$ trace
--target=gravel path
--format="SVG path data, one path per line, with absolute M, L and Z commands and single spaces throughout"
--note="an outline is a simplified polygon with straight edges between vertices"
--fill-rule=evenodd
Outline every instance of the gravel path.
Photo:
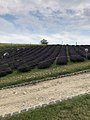
M 46 104 L 51 101 L 56 100 L 62 100 L 72 96 L 76 96 L 81 94 L 88 93 L 90 92 L 90 73 L 85 73 L 83 74 L 79 74 L 74 76 L 61 78 L 49 81 L 42 82 L 32 86 L 28 85 L 29 86 L 24 86 L 15 88 L 0 90 L 0 115 L 2 115 L 15 112 L 29 107 L 33 107 L 33 106 L 45 103 Z

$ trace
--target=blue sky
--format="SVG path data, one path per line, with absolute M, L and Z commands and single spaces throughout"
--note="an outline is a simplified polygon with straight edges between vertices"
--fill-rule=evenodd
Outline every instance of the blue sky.
M 75 44 L 76 42 L 79 44 L 90 44 L 90 0 L 0 0 L 0 42 L 15 43 L 35 43 L 39 44 L 41 39 L 47 39 L 50 44 L 61 44 L 63 40 L 64 45 L 65 44 Z

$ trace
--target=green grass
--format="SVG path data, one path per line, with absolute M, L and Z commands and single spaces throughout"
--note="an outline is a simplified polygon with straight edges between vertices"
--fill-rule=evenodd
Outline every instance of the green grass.
M 41 45 L 45 46 L 42 44 L 18 44 L 6 43 L 0 43 L 0 48 L 10 48 L 15 47 L 13 48 L 18 47 L 22 47 L 31 46 Z
M 7 118 L 3 118 L 2 120 L 90 120 L 90 95 L 84 95 L 82 96 L 76 97 L 70 100 L 68 100 L 58 103 L 59 104 L 50 105 L 44 108 L 44 107 L 36 109 L 35 110 L 24 113 L 22 113 L 18 115 Z M 60 66 L 58 66 L 54 64 L 49 68 L 47 69 L 43 69 L 41 70 L 36 68 L 28 72 L 24 73 L 18 73 L 17 71 L 13 71 L 13 73 L 6 76 L 0 78 L 0 88 L 7 86 L 14 85 L 26 82 L 41 80 L 43 81 L 44 78 L 53 77 L 59 76 L 64 74 L 71 73 L 83 70 L 90 69 L 90 61 L 88 60 L 84 61 L 86 62 L 74 63 L 68 62 L 68 65 Z M 0 44 L 0 51 L 2 51 L 11 47 L 9 46 L 14 47 L 23 46 L 25 45 L 21 45 L 15 44 L 17 45 L 9 44 Z
M 60 66 L 58 66 L 54 64 L 49 68 L 47 69 L 38 69 L 36 68 L 28 72 L 24 73 L 19 73 L 16 71 L 15 70 L 12 74 L 6 75 L 8 76 L 2 77 L 0 79 L 0 88 L 11 85 L 21 84 L 21 83 L 33 81 L 42 80 L 49 77 L 54 77 L 62 75 L 69 73 L 71 73 L 87 69 L 90 69 L 90 61 L 86 60 L 85 62 L 75 63 L 68 63 L 68 65 Z
M 2 52 L 9 49 L 13 48 L 24 47 L 31 46 L 42 45 L 40 44 L 18 44 L 6 43 L 0 43 L 0 52 Z
M 46 106 L 46 107 L 37 108 L 37 109 L 23 113 L 10 117 L 2 119 L 3 120 L 90 120 L 90 94 L 85 94 L 87 95 L 78 96 L 71 99 L 65 100 L 56 104 Z
M 18 44 L 6 43 L 0 43 L 0 52 L 2 52 L 9 49 L 14 48 L 22 47 L 35 46 L 42 46 L 40 45 L 44 46 L 46 45 L 38 44 Z
M 69 73 L 71 73 L 83 70 L 90 69 L 90 62 L 89 60 L 85 60 L 85 62 L 75 63 L 71 63 L 69 60 L 68 65 L 59 66 L 54 63 L 50 68 L 46 69 L 41 69 L 41 70 L 36 68 L 28 72 L 24 73 L 18 73 L 17 71 L 13 71 L 13 73 L 8 75 L 4 77 L 1 77 L 0 80 L 0 88 L 1 88 L 12 85 L 20 84 L 26 82 L 34 81 L 34 82 L 38 80 L 43 80 L 49 77 L 55 77 Z M 0 44 L 0 51 L 2 51 L 6 49 L 10 49 L 12 47 L 17 48 L 15 47 L 24 46 L 28 46 L 31 44 Z

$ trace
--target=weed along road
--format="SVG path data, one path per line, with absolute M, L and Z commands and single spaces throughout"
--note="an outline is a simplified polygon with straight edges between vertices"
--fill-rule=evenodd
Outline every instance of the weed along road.
M 84 74 L 80 74 L 72 76 L 61 78 L 53 80 L 41 82 L 31 86 L 31 85 L 24 86 L 20 87 L 18 87 L 7 89 L 0 90 L 0 115 L 4 115 L 10 113 L 16 112 L 21 110 L 36 106 L 37 105 L 46 104 L 52 101 L 57 100 L 61 100 L 66 99 L 70 97 L 75 96 L 86 93 L 89 93 L 90 91 L 90 73 L 82 73 Z

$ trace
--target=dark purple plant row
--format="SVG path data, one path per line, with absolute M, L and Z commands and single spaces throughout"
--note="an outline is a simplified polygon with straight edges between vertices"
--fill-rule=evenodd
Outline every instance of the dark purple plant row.
M 24 72 L 29 71 L 34 68 L 36 67 L 40 69 L 47 68 L 48 68 L 54 63 L 58 65 L 66 65 L 68 62 L 68 58 L 70 58 L 70 61 L 73 62 L 80 62 L 84 61 L 86 57 L 85 48 L 88 48 L 87 58 L 90 59 L 90 47 L 89 45 L 83 46 L 85 45 L 80 46 L 78 45 L 76 46 L 72 45 L 74 46 L 66 45 L 49 45 L 47 46 L 36 46 L 24 47 L 20 47 L 15 49 L 14 47 L 14 49 L 12 48 L 8 50 L 1 53 L 0 54 L 0 76 L 2 76 L 6 75 L 10 73 L 14 70 L 16 69 L 17 70 L 20 72 Z
M 2 77 L 11 73 L 12 73 L 12 69 L 6 64 L 7 65 L 3 64 L 5 65 L 0 65 L 0 77 Z
M 54 62 L 60 51 L 61 47 L 62 46 L 54 46 L 52 50 L 53 51 L 48 51 L 48 53 L 46 53 L 45 58 L 43 61 L 39 62 L 38 67 L 39 69 L 43 68 L 47 68 L 51 66 Z
M 67 53 L 66 46 L 64 44 L 61 48 L 61 49 L 57 57 L 56 62 L 57 65 L 66 65 L 68 61 Z
M 74 46 L 68 46 L 68 51 L 71 63 L 72 62 L 83 62 L 84 60 L 84 58 L 78 54 L 78 49 Z

